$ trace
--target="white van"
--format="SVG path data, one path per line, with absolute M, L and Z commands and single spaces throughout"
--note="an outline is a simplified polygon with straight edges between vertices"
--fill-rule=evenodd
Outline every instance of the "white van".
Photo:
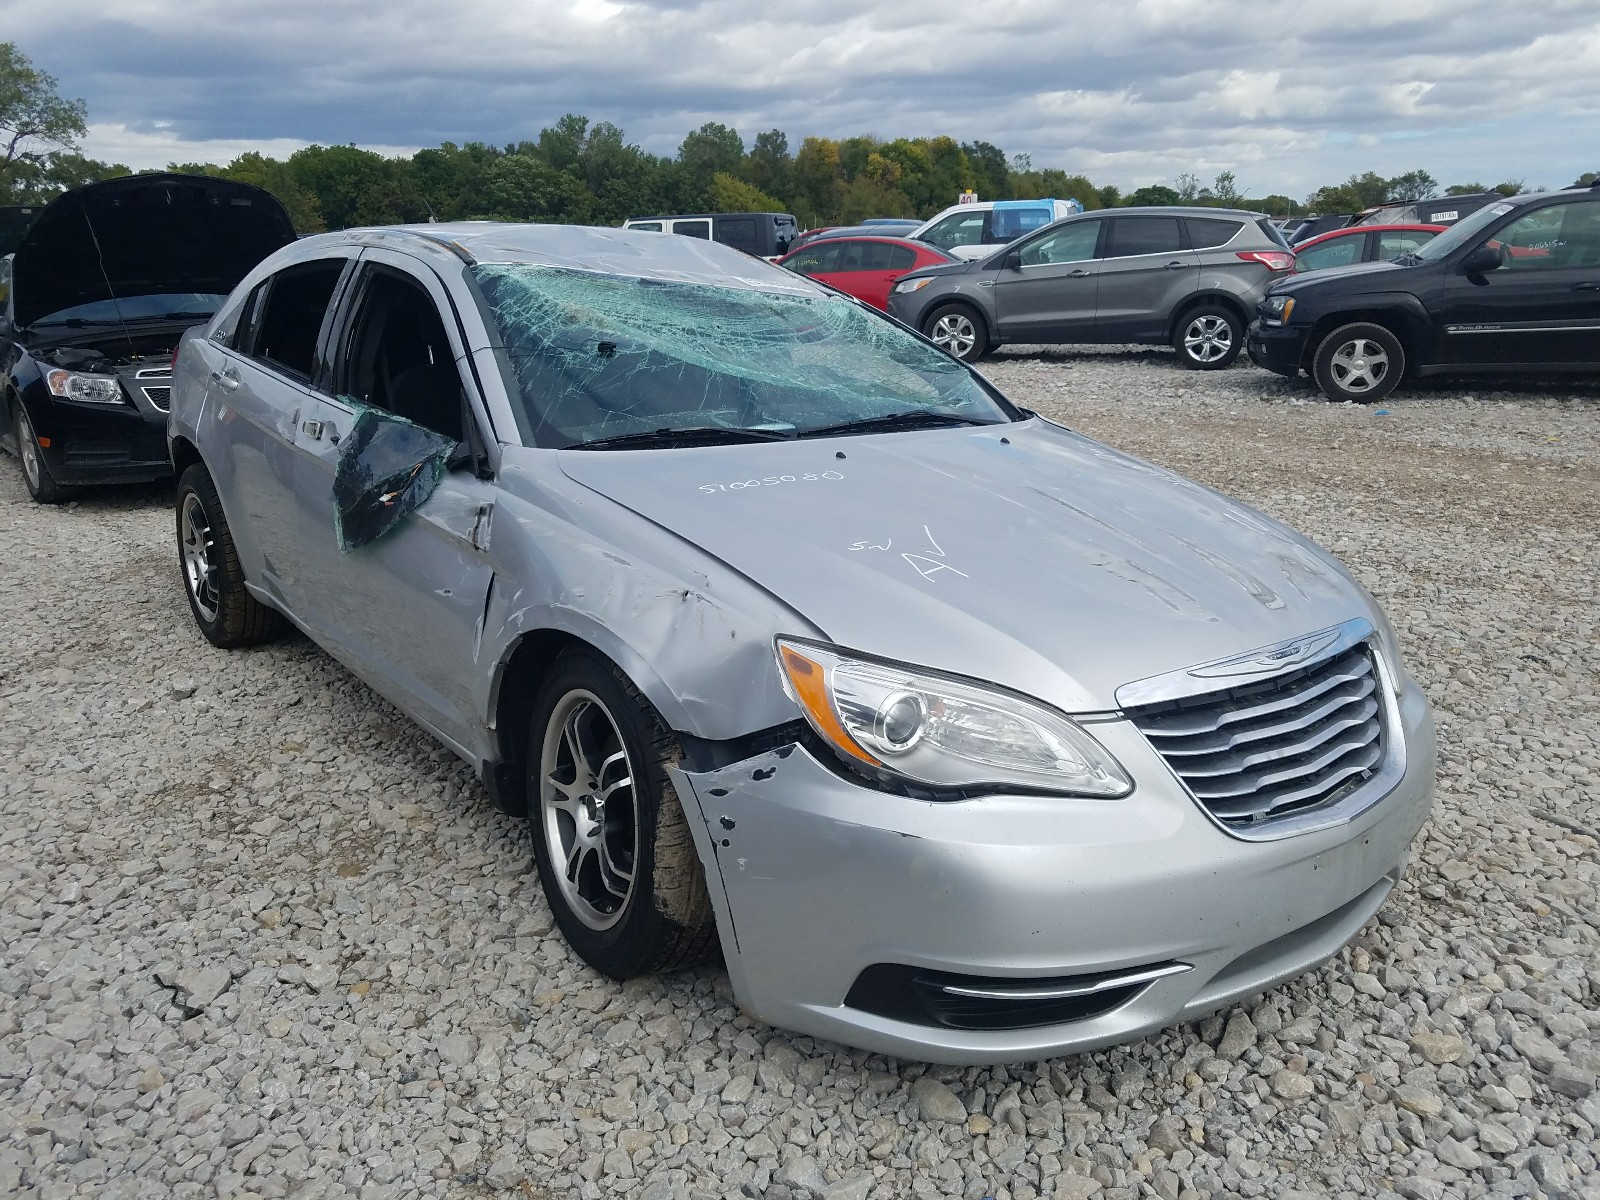
M 1040 199 L 967 203 L 949 207 L 904 236 L 930 243 L 960 259 L 973 260 L 980 258 L 1023 235 L 1061 218 L 1084 211 L 1082 204 L 1075 200 Z

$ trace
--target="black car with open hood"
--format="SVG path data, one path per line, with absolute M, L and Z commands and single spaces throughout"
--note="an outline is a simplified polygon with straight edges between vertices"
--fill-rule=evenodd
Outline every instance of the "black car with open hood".
M 162 173 L 126 177 L 89 185 L 61 195 L 35 216 L 7 265 L 8 286 L 0 289 L 0 445 L 20 456 L 29 492 L 40 502 L 59 502 L 78 484 L 131 482 L 160 478 L 170 472 L 165 440 L 173 351 L 184 328 L 208 320 L 228 293 L 258 261 L 296 237 L 287 212 L 274 196 L 248 184 L 199 176 Z

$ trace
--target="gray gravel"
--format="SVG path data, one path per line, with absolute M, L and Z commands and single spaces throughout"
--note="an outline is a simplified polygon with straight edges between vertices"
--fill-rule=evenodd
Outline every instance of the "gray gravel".
M 1408 881 L 1349 949 L 1324 968 L 1241 1008 L 1108 1052 L 1008 1069 L 927 1068 L 782 1034 L 741 1017 L 718 970 L 615 985 L 585 969 L 552 931 L 522 826 L 491 811 L 471 774 L 301 638 L 240 655 L 211 650 L 192 628 L 173 563 L 169 489 L 115 489 L 55 511 L 28 504 L 14 462 L 0 464 L 0 1197 L 641 1197 L 894 1198 L 1449 1196 L 1600 1197 L 1600 662 L 1596 584 L 1600 571 L 1600 393 L 1428 388 L 1376 409 L 1322 404 L 1307 388 L 1247 368 L 1185 374 L 1162 352 L 1007 351 L 985 368 L 1021 402 L 1246 499 L 1334 548 L 1384 602 L 1439 712 L 1441 800 Z

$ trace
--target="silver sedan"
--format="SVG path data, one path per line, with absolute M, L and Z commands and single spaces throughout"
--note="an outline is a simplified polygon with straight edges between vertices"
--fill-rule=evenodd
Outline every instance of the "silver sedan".
M 1231 500 L 1020 409 L 969 368 L 866 306 L 720 245 L 664 234 L 606 229 L 467 224 L 340 232 L 302 240 L 265 260 L 177 355 L 170 429 L 179 567 L 199 630 L 218 647 L 244 647 L 294 624 L 478 771 L 496 804 L 528 818 L 541 882 L 560 929 L 583 960 L 615 979 L 723 959 L 742 1008 L 780 1026 L 887 1053 L 951 1063 L 1033 1060 L 1128 1039 L 1264 990 L 1332 956 L 1378 909 L 1397 882 L 1432 799 L 1432 717 L 1375 602 L 1334 559 L 1292 531 Z

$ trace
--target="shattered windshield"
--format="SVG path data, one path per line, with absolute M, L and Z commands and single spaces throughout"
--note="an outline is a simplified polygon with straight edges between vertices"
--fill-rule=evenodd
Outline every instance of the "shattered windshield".
M 893 418 L 900 424 L 984 424 L 1016 420 L 1018 413 L 959 362 L 847 298 L 810 292 L 652 279 L 523 264 L 484 264 L 473 267 L 516 377 L 530 444 L 558 448 L 589 444 L 636 445 L 667 431 L 726 436 L 721 440 L 758 440 L 848 430 L 849 426 Z

